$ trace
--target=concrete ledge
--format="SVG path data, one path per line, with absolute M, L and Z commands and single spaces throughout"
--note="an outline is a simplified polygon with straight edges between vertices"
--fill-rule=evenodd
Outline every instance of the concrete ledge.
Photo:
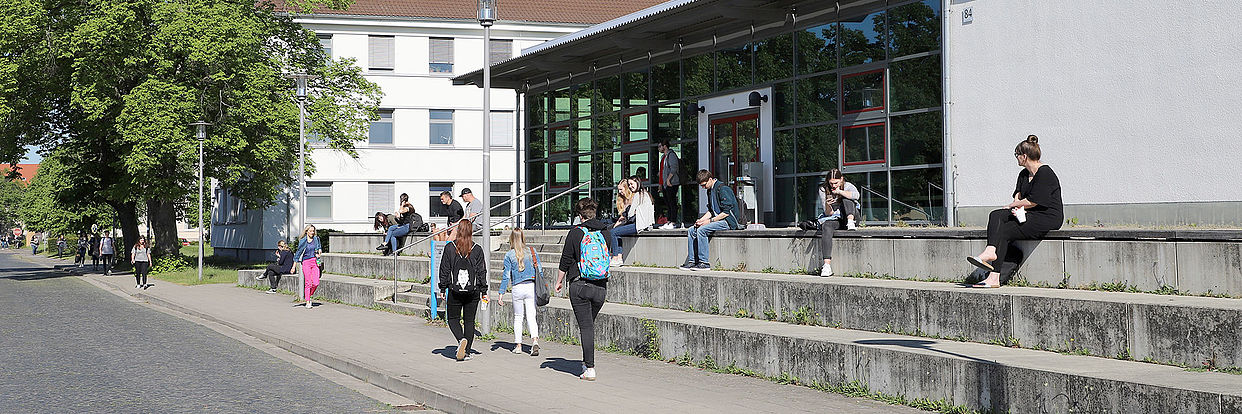
M 858 380 L 873 390 L 913 398 L 943 399 L 975 409 L 1008 412 L 1127 412 L 1160 413 L 1187 412 L 1235 412 L 1242 393 L 1236 376 L 1219 373 L 1196 373 L 1173 367 L 994 346 L 780 323 L 607 303 L 596 321 L 596 346 L 613 345 L 624 350 L 642 350 L 647 342 L 656 342 L 663 358 L 688 357 L 697 362 L 711 357 L 718 366 L 736 365 L 771 377 L 789 373 L 802 381 L 840 384 Z M 568 301 L 555 298 L 552 304 L 541 309 L 538 316 L 542 336 L 579 336 Z M 512 310 L 492 306 L 493 321 L 512 326 Z
M 1242 243 L 1234 241 L 1193 242 L 1185 241 L 1067 239 L 1063 240 L 1023 241 L 1014 244 L 1019 253 L 1016 270 L 1012 276 L 1033 285 L 1080 287 L 1109 285 L 1148 291 L 1171 289 L 1191 294 L 1221 294 L 1242 298 Z M 924 238 L 909 236 L 896 237 L 885 232 L 837 232 L 841 237 L 834 240 L 833 269 L 837 274 L 870 273 L 905 279 L 960 280 L 979 275 L 963 258 L 983 250 L 986 242 L 980 238 L 960 237 Z M 811 232 L 767 230 L 722 232 L 711 239 L 709 259 L 718 268 L 789 273 L 813 273 L 822 266 L 818 236 Z M 686 258 L 687 246 L 685 232 L 649 231 L 639 236 L 622 238 L 626 262 L 667 267 L 679 266 Z M 925 233 L 948 232 L 939 230 L 920 230 Z M 973 234 L 964 229 L 952 234 Z
M 370 307 L 377 301 L 391 298 L 396 291 L 406 292 L 410 290 L 411 284 L 407 282 L 400 282 L 395 290 L 391 280 L 386 281 L 328 274 L 324 273 L 320 278 L 320 284 L 312 298 L 335 300 L 347 304 Z M 246 287 L 270 287 L 268 281 L 254 279 L 264 272 L 260 270 L 240 270 L 238 278 L 238 285 Z M 301 274 L 295 275 L 283 275 L 278 285 L 278 289 L 296 292 L 301 292 L 303 284 Z
M 899 332 L 983 342 L 1017 340 L 1023 347 L 1068 351 L 1087 351 L 1094 355 L 1114 358 L 1123 354 L 1139 360 L 1150 358 L 1159 362 L 1199 366 L 1210 359 L 1220 366 L 1242 366 L 1242 344 L 1236 333 L 1242 331 L 1242 300 L 1231 299 L 1054 289 L 1011 287 L 994 290 L 975 290 L 944 283 L 838 277 L 828 278 L 792 275 L 713 271 L 687 271 L 629 266 L 613 269 L 609 282 L 608 302 L 731 315 L 742 311 L 762 318 L 766 311 L 785 316 L 806 307 L 822 325 L 877 332 Z M 353 268 L 377 267 L 380 272 L 390 272 L 392 259 L 377 256 L 326 254 L 325 269 L 346 263 Z M 426 270 L 427 258 L 401 258 L 402 267 Z M 556 267 L 544 263 L 544 278 L 555 281 Z M 492 270 L 493 290 L 498 288 L 499 270 Z M 423 285 L 412 285 L 419 292 L 430 291 Z

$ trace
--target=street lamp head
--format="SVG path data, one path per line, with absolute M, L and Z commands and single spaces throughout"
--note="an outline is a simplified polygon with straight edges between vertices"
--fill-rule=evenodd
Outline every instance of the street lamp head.
M 189 124 L 196 127 L 196 136 L 197 140 L 201 142 L 206 139 L 206 126 L 212 125 L 204 121 L 199 121 L 191 124 Z
M 307 76 L 296 76 L 296 86 L 295 95 L 298 100 L 305 100 L 307 96 Z
M 482 26 L 491 26 L 496 19 L 496 0 L 478 0 L 478 20 Z

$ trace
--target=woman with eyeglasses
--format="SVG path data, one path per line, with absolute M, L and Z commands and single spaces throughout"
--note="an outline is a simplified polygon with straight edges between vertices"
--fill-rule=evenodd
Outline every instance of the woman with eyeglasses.
M 1064 221 L 1063 207 L 1059 179 L 1050 167 L 1040 162 L 1041 152 L 1036 135 L 1030 135 L 1019 143 L 1014 152 L 1018 165 L 1023 168 L 1018 175 L 1016 187 L 1012 195 L 1013 201 L 1004 207 L 991 212 L 987 229 L 987 246 L 979 255 L 966 258 L 968 262 L 989 272 L 987 278 L 974 286 L 980 288 L 999 288 L 1000 284 L 997 259 L 1004 260 L 1014 240 L 1034 240 L 1043 238 L 1049 231 L 1059 229 Z

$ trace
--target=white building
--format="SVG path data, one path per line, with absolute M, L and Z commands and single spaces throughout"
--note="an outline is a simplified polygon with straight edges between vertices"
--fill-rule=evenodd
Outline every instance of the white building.
M 399 194 L 407 193 L 417 212 L 428 221 L 444 224 L 444 206 L 437 201 L 441 191 L 451 191 L 455 198 L 464 187 L 481 194 L 483 129 L 482 90 L 473 86 L 452 86 L 452 77 L 482 68 L 484 48 L 482 29 L 475 18 L 475 2 L 435 0 L 426 1 L 360 0 L 347 11 L 305 15 L 296 20 L 318 34 L 326 50 L 335 58 L 355 58 L 367 78 L 381 86 L 384 93 L 380 106 L 380 120 L 371 124 L 369 141 L 357 144 L 357 158 L 315 145 L 309 156 L 318 170 L 307 181 L 307 222 L 320 228 L 351 232 L 370 232 L 375 211 L 394 212 Z M 555 2 L 525 1 L 518 4 L 500 3 L 499 19 L 492 29 L 491 61 L 498 62 L 513 57 L 523 49 L 657 3 L 652 0 L 623 0 L 602 4 L 579 0 Z M 258 261 L 280 241 L 298 233 L 298 190 L 288 191 L 276 205 L 264 211 L 251 211 L 221 189 L 217 189 L 211 241 L 216 253 Z M 492 200 L 499 202 L 511 198 L 521 177 L 517 141 L 520 100 L 512 89 L 492 90 Z M 511 206 L 496 210 L 493 216 L 508 216 Z

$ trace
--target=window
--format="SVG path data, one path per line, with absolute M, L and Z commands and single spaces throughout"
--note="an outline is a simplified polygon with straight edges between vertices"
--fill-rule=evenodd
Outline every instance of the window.
M 625 131 L 626 129 L 625 140 L 626 143 L 645 141 L 648 139 L 648 116 L 647 112 L 639 112 L 641 113 L 630 114 L 625 116 Z
M 453 65 L 454 61 L 453 56 L 453 38 L 430 38 L 430 45 L 429 49 L 430 53 L 429 60 L 430 64 L 429 71 L 432 73 L 442 73 L 449 74 L 453 73 Z
M 368 184 L 368 213 L 374 212 L 395 213 L 395 194 L 394 183 L 390 182 L 372 182 Z
M 512 183 L 503 182 L 501 183 L 490 183 L 490 192 L 489 196 L 491 200 L 490 206 L 496 208 L 490 213 L 493 220 L 507 217 L 512 214 L 512 203 L 507 202 L 512 196 Z
M 429 217 L 447 217 L 447 207 L 441 202 L 440 197 L 441 193 L 446 192 L 452 193 L 454 184 L 453 182 L 429 182 Z
M 245 204 L 241 199 L 231 195 L 226 189 L 220 188 L 216 189 L 218 204 L 217 213 L 214 219 L 215 223 L 223 225 L 234 224 L 243 224 L 247 222 L 247 217 Z
M 491 146 L 508 147 L 513 146 L 513 138 L 515 133 L 514 112 L 491 112 Z
M 549 152 L 554 153 L 567 152 L 570 148 L 570 132 L 568 124 L 567 125 L 551 128 L 549 133 L 550 147 Z
M 512 40 L 497 40 L 493 39 L 489 45 L 489 54 L 490 62 L 493 64 L 507 60 L 511 58 L 513 53 L 513 49 Z
M 868 63 L 885 59 L 886 50 L 884 37 L 887 32 L 885 28 L 885 12 L 878 12 L 868 15 L 844 19 L 840 24 L 840 34 L 839 38 L 840 46 L 841 66 L 843 67 Z
M 333 52 L 332 48 L 333 44 L 333 36 L 330 34 L 318 34 L 317 37 L 324 52 L 325 56 L 329 59 L 333 58 Z
M 847 114 L 885 109 L 886 97 L 884 86 L 884 69 L 871 71 L 842 76 L 841 85 L 842 113 Z
M 394 36 L 377 36 L 373 35 L 369 37 L 369 70 L 392 71 L 394 68 Z
M 549 162 L 549 187 L 569 187 L 571 182 L 570 173 L 570 165 L 569 161 L 561 161 L 557 162 Z
M 429 110 L 430 139 L 430 144 L 435 145 L 453 145 L 453 110 Z
M 369 132 L 369 143 L 374 144 L 389 145 L 393 144 L 393 110 L 378 110 L 377 112 L 379 119 L 371 122 Z
M 306 182 L 306 214 L 307 218 L 326 219 L 331 220 L 332 216 L 332 182 Z
M 797 70 L 799 74 L 811 74 L 831 70 L 837 68 L 837 41 L 839 26 L 835 22 L 796 31 L 798 46 L 797 54 L 798 58 Z
M 924 0 L 922 1 L 896 7 L 889 10 L 889 44 L 890 56 L 896 57 L 934 50 L 940 47 L 940 10 L 941 6 L 939 0 Z
M 842 151 L 844 155 L 843 165 L 875 164 L 884 163 L 886 160 L 885 156 L 886 142 L 884 122 L 844 127 L 842 133 Z
M 836 74 L 828 74 L 796 80 L 797 98 L 797 123 L 812 123 L 835 120 L 838 111 L 837 104 L 837 97 Z

